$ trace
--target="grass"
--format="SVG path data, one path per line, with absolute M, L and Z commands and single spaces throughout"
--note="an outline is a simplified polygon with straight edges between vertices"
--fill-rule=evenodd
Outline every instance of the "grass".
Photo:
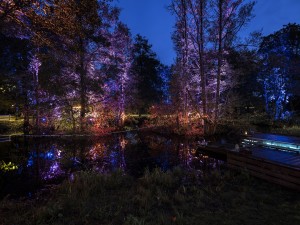
M 9 135 L 22 134 L 23 132 L 23 120 L 21 119 L 19 120 L 4 120 L 0 121 L 0 135 Z
M 228 171 L 224 174 L 217 172 L 201 176 L 196 173 L 188 173 L 176 167 L 173 171 L 163 172 L 157 169 L 151 172 L 146 171 L 142 178 L 135 179 L 119 171 L 109 175 L 102 175 L 91 172 L 79 172 L 72 181 L 67 181 L 51 192 L 51 196 L 37 196 L 37 200 L 13 200 L 5 199 L 1 201 L 0 206 L 1 224 L 105 224 L 126 224 L 131 225 L 154 224 L 186 224 L 190 225 L 197 224 L 228 224 L 232 225 L 239 224 L 248 225 L 263 224 L 282 225 L 286 224 L 293 225 L 300 224 L 300 197 L 298 193 L 255 179 L 246 174 L 240 174 Z
M 294 125 L 292 126 L 285 126 L 282 128 L 274 129 L 270 132 L 286 135 L 289 135 L 296 136 L 300 137 L 300 126 Z

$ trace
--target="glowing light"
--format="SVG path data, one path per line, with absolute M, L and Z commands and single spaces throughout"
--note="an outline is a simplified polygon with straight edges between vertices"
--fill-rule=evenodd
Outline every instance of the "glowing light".
M 81 106 L 79 105 L 75 106 L 73 106 L 73 110 L 76 109 L 81 109 Z
M 18 168 L 19 167 L 15 164 L 11 162 L 7 163 L 6 163 L 3 161 L 1 161 L 0 164 L 0 170 L 2 170 L 6 172 L 9 171 L 17 170 Z

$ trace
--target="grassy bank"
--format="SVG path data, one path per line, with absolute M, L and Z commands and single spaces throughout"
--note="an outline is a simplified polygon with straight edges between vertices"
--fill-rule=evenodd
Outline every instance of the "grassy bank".
M 281 128 L 275 128 L 270 131 L 273 133 L 275 133 L 285 135 L 297 136 L 300 137 L 300 126 L 294 125 L 290 126 L 284 126 Z
M 0 120 L 0 135 L 7 135 L 22 134 L 23 132 L 23 120 L 16 120 L 10 119 L 12 120 Z
M 72 181 L 67 181 L 58 188 L 52 191 L 51 195 L 46 198 L 41 196 L 36 200 L 2 200 L 0 206 L 1 224 L 128 224 L 132 225 L 137 224 L 226 224 L 234 225 L 239 224 L 248 225 L 263 224 L 300 224 L 300 194 L 261 181 L 250 177 L 246 174 L 238 174 L 231 172 L 226 172 L 225 174 L 215 173 L 200 178 L 196 174 L 184 172 L 177 168 L 172 172 L 165 173 L 158 170 L 151 172 L 146 172 L 142 178 L 136 179 L 118 172 L 111 175 L 101 175 L 89 172 L 82 172 L 77 174 Z

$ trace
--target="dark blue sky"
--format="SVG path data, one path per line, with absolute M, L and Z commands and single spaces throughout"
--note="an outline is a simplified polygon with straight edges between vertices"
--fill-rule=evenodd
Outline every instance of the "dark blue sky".
M 165 64 L 169 65 L 173 62 L 175 55 L 171 38 L 171 34 L 173 30 L 174 22 L 173 16 L 166 9 L 166 7 L 172 0 L 115 0 L 117 6 L 122 8 L 121 16 L 121 20 L 129 26 L 133 35 L 138 33 L 147 38 L 153 46 L 153 50 L 157 53 L 160 60 Z M 300 23 L 300 0 L 258 0 L 254 11 L 255 17 L 247 27 L 240 33 L 244 36 L 253 31 L 263 29 L 263 34 L 266 35 L 278 30 L 284 25 L 290 22 L 293 23 Z

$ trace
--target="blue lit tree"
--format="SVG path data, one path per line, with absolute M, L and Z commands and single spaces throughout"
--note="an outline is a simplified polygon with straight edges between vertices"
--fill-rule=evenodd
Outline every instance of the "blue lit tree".
M 295 24 L 289 24 L 282 29 L 264 38 L 260 46 L 259 52 L 262 62 L 262 66 L 261 71 L 258 77 L 258 81 L 262 86 L 262 93 L 265 103 L 265 109 L 268 115 L 275 120 L 284 119 L 291 114 L 288 109 L 290 99 L 294 94 L 295 76 L 299 70 L 300 37 L 300 26 Z

